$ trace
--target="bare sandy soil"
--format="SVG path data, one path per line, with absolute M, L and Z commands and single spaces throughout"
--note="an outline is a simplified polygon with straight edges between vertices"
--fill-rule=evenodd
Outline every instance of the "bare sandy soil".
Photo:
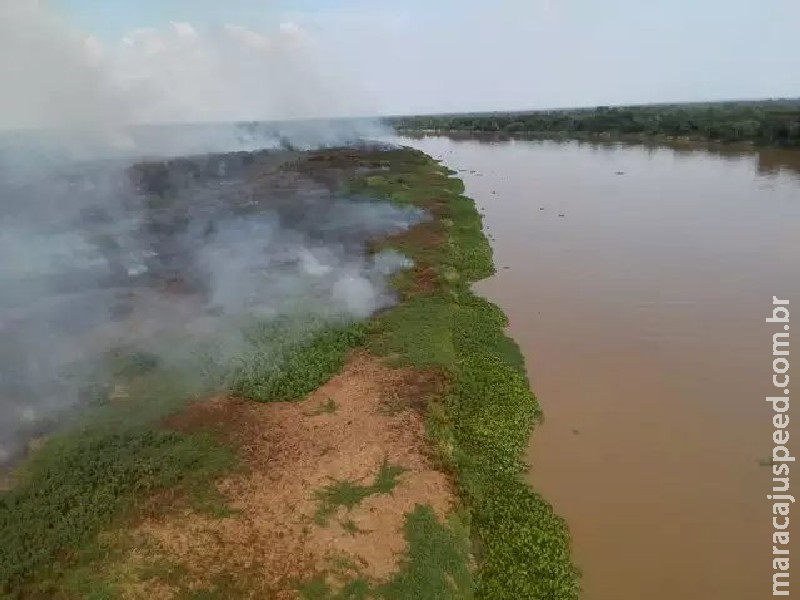
M 208 428 L 224 433 L 238 448 L 246 468 L 216 485 L 231 511 L 220 519 L 185 508 L 147 517 L 132 532 L 136 550 L 130 550 L 127 562 L 174 565 L 199 589 L 230 573 L 247 580 L 253 598 L 298 599 L 297 583 L 324 575 L 333 588 L 356 574 L 374 581 L 384 581 L 397 571 L 405 549 L 404 529 L 405 517 L 421 504 L 429 504 L 442 519 L 456 502 L 449 479 L 434 467 L 426 449 L 424 420 L 420 409 L 431 396 L 442 394 L 442 380 L 434 373 L 408 369 L 391 369 L 378 359 L 361 352 L 353 354 L 343 372 L 301 402 L 265 405 L 221 396 L 197 404 L 170 425 L 189 429 Z M 340 506 L 324 514 L 320 491 L 340 481 L 369 487 L 384 465 L 403 468 L 391 493 L 372 493 L 351 509 Z M 126 595 L 131 598 L 171 598 L 178 592 L 161 577 L 146 581 L 131 582 Z

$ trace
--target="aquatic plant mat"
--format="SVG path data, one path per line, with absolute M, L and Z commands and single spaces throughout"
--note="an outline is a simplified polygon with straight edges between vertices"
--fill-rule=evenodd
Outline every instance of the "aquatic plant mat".
M 32 443 L 28 459 L 6 481 L 0 499 L 0 597 L 10 599 L 264 599 L 565 600 L 579 597 L 578 575 L 570 560 L 567 528 L 548 503 L 523 482 L 522 454 L 539 411 L 518 348 L 504 333 L 507 322 L 500 309 L 471 293 L 470 284 L 493 273 L 491 252 L 473 202 L 464 196 L 462 183 L 424 154 L 410 150 L 343 149 L 300 154 L 280 170 L 311 178 L 345 197 L 425 209 L 430 219 L 396 235 L 368 240 L 370 253 L 393 249 L 413 259 L 413 266 L 392 276 L 398 303 L 363 322 L 326 323 L 274 351 L 259 353 L 259 344 L 280 334 L 281 324 L 257 325 L 248 356 L 197 374 L 205 383 L 189 382 L 140 355 L 123 356 L 118 382 L 102 388 L 106 402 L 72 430 Z

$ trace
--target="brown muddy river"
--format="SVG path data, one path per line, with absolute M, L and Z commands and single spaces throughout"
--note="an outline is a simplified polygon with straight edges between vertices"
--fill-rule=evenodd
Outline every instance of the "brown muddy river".
M 749 600 L 772 597 L 771 470 L 760 463 L 772 450 L 771 406 L 764 401 L 771 391 L 773 326 L 767 325 L 773 295 L 800 304 L 800 152 L 773 150 L 754 152 L 697 150 L 543 142 L 486 143 L 429 138 L 404 141 L 442 159 L 466 181 L 467 193 L 477 201 L 493 244 L 498 274 L 476 288 L 501 306 L 511 319 L 511 333 L 526 354 L 530 376 L 545 413 L 545 423 L 532 435 L 530 481 L 568 521 L 572 533 L 575 561 L 584 572 L 584 600 Z

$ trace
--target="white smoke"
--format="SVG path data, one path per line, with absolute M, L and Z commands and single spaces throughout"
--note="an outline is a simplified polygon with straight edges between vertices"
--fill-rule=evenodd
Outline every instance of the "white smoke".
M 251 121 L 361 116 L 371 112 L 364 97 L 315 41 L 313 35 L 292 22 L 283 23 L 272 32 L 260 32 L 230 23 L 202 32 L 188 22 L 174 22 L 161 29 L 135 29 L 117 41 L 104 41 L 72 29 L 42 3 L 34 0 L 0 0 L 0 79 L 4 87 L 0 99 L 0 129 L 58 129 L 87 135 L 110 134 L 139 123 Z
M 134 114 L 135 96 L 126 96 L 92 51 L 93 46 L 78 34 L 69 30 L 60 19 L 33 0 L 0 0 L 0 81 L 3 89 L 0 95 L 0 129 L 28 129 L 55 128 L 68 130 L 71 136 L 80 132 L 85 135 L 101 133 L 105 128 L 122 126 Z
M 25 440 L 80 404 L 81 382 L 63 375 L 76 363 L 93 362 L 116 346 L 143 346 L 162 359 L 184 360 L 185 351 L 163 337 L 184 332 L 218 347 L 216 358 L 226 359 L 241 349 L 241 321 L 305 311 L 320 317 L 314 326 L 365 316 L 393 302 L 385 277 L 408 265 L 400 255 L 364 256 L 364 242 L 374 236 L 403 231 L 422 218 L 418 213 L 390 205 L 342 199 L 316 181 L 287 174 L 271 188 L 264 173 L 278 177 L 291 152 L 196 156 L 201 154 L 281 147 L 301 149 L 344 144 L 385 133 L 374 122 L 334 118 L 369 112 L 362 97 L 321 50 L 310 33 L 289 22 L 270 32 L 259 32 L 233 24 L 202 32 L 188 22 L 173 22 L 161 30 L 139 29 L 109 43 L 73 30 L 41 1 L 0 0 L 0 465 L 23 447 Z M 190 292 L 170 289 L 176 281 Z M 192 159 L 164 160 L 191 153 Z

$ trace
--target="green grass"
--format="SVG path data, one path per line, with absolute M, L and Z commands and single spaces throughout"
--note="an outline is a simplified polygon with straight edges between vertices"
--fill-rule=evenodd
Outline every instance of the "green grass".
M 372 324 L 372 335 L 368 342 L 370 349 L 380 355 L 402 357 L 403 362 L 410 365 L 420 367 L 436 366 L 445 367 L 455 362 L 455 351 L 452 338 L 451 307 L 448 299 L 437 297 L 421 297 L 412 299 L 379 317 Z
M 348 565 L 344 568 L 334 568 L 331 572 L 322 574 L 299 586 L 301 597 L 307 600 L 360 600 L 368 598 L 388 600 L 471 600 L 473 587 L 472 575 L 469 566 L 469 540 L 466 528 L 455 515 L 445 524 L 441 523 L 430 506 L 420 505 L 406 517 L 405 536 L 408 546 L 399 571 L 386 583 L 375 583 L 361 575 L 355 565 Z M 329 578 L 345 578 L 345 585 L 336 591 L 329 582 Z
M 551 506 L 523 481 L 524 465 L 521 459 L 534 424 L 542 416 L 526 376 L 523 358 L 516 344 L 504 334 L 507 319 L 499 308 L 473 294 L 468 285 L 494 273 L 491 249 L 482 231 L 481 219 L 472 201 L 462 195 L 464 187 L 437 164 L 417 153 L 418 160 L 399 161 L 383 177 L 358 182 L 356 187 L 407 204 L 435 210 L 447 233 L 446 242 L 426 247 L 407 246 L 400 248 L 418 264 L 435 264 L 442 274 L 437 293 L 412 298 L 373 321 L 369 346 L 375 352 L 412 366 L 440 367 L 451 381 L 451 394 L 428 408 L 428 434 L 441 465 L 455 474 L 463 503 L 469 512 L 479 565 L 475 580 L 475 598 L 482 600 L 520 599 L 573 600 L 579 596 L 579 574 L 571 562 L 569 537 L 565 522 L 555 514 Z M 435 575 L 429 572 L 421 578 L 428 581 Z
M 157 424 L 204 390 L 205 382 L 187 379 L 185 372 L 168 369 L 152 356 L 135 350 L 119 349 L 110 354 L 106 364 L 89 373 L 76 369 L 75 376 L 86 377 L 85 396 L 90 402 L 90 411 L 71 427 L 73 432 L 52 437 L 21 469 L 16 487 L 0 494 L 0 598 L 36 598 L 58 593 L 64 598 L 113 598 L 114 584 L 102 579 L 102 564 L 108 562 L 115 550 L 98 543 L 98 534 L 116 527 L 135 511 L 136 500 L 146 498 L 157 490 L 179 487 L 192 509 L 219 519 L 234 515 L 212 482 L 216 476 L 234 468 L 233 450 L 221 446 L 211 435 L 188 435 L 162 429 Z M 250 324 L 246 331 L 250 349 L 232 365 L 221 379 L 238 393 L 262 401 L 292 400 L 316 389 L 342 368 L 349 349 L 363 343 L 364 325 L 350 324 L 325 328 L 320 320 L 298 316 L 272 322 Z M 124 390 L 124 398 L 113 399 L 114 390 Z M 336 410 L 330 403 L 322 407 L 326 411 Z
M 360 322 L 327 328 L 323 326 L 297 340 L 291 337 L 297 335 L 294 321 L 284 322 L 259 324 L 248 331 L 249 350 L 238 360 L 230 385 L 233 392 L 244 397 L 264 402 L 293 400 L 309 394 L 325 383 L 343 367 L 349 350 L 363 344 L 365 339 L 365 327 Z
M 428 299 L 402 309 L 402 319 L 383 318 L 382 347 L 418 366 L 444 366 L 452 375 L 451 397 L 443 404 L 430 408 L 428 430 L 443 463 L 455 471 L 462 497 L 472 513 L 473 531 L 484 550 L 477 581 L 476 598 L 515 598 L 570 599 L 578 597 L 577 573 L 571 564 L 566 526 L 543 498 L 531 490 L 521 477 L 525 469 L 521 457 L 527 445 L 531 427 L 538 417 L 539 410 L 525 374 L 522 357 L 514 343 L 503 334 L 504 319 L 496 307 L 465 292 L 461 302 L 447 302 L 443 299 Z
M 0 591 L 10 598 L 44 594 L 59 589 L 59 581 L 74 566 L 79 555 L 76 550 L 91 546 L 99 533 L 113 524 L 114 519 L 132 507 L 137 498 L 144 497 L 155 491 L 180 485 L 197 486 L 232 466 L 233 454 L 209 437 L 146 429 L 135 429 L 124 433 L 88 431 L 53 440 L 31 459 L 20 476 L 20 482 L 15 488 L 0 495 Z
M 466 530 L 459 520 L 453 516 L 447 525 L 441 523 L 430 506 L 420 505 L 406 519 L 405 532 L 408 548 L 400 570 L 390 582 L 379 587 L 376 595 L 386 600 L 470 600 L 473 596 L 473 583 L 469 565 L 469 545 Z
M 302 600 L 366 600 L 370 597 L 370 582 L 361 577 L 347 581 L 340 590 L 334 590 L 323 575 L 305 583 L 298 587 Z
M 382 463 L 372 484 L 364 486 L 347 480 L 337 481 L 317 491 L 316 495 L 318 503 L 318 508 L 315 515 L 315 522 L 320 525 L 326 525 L 331 517 L 341 506 L 350 511 L 360 504 L 363 500 L 372 495 L 383 494 L 390 494 L 398 483 L 397 479 L 406 470 L 400 466 L 391 465 L 386 458 Z

